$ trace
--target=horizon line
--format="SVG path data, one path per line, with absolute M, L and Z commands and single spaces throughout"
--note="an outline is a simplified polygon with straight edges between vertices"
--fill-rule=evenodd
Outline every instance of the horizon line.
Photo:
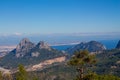
M 16 32 L 18 33 L 10 33 L 12 34 L 7 33 L 3 33 L 1 34 L 0 32 L 0 36 L 28 36 L 41 35 L 64 35 L 62 36 L 66 35 L 77 36 L 88 36 L 86 35 L 90 36 L 95 35 L 93 36 L 98 35 L 120 35 L 120 32 L 80 32 L 74 33 L 76 32 L 70 33 L 20 33 Z

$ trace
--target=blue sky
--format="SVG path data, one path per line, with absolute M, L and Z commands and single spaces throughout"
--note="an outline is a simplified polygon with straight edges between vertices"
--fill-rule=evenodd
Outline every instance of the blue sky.
M 61 33 L 69 34 L 70 33 L 103 33 L 116 32 L 120 32 L 120 0 L 0 0 L 0 34 L 18 34 L 16 35 L 23 34 L 37 34 L 35 33 L 42 34 Z

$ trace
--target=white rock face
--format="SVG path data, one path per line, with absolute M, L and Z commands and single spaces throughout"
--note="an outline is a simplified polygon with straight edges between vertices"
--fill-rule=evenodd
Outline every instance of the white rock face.
M 1 70 L 2 74 L 10 74 L 11 73 L 10 70 L 2 68 L 1 66 L 0 68 L 0 72 Z
M 65 61 L 66 59 L 66 57 L 64 56 L 60 57 L 47 60 L 44 61 L 31 67 L 32 68 L 27 69 L 27 71 L 37 71 L 35 70 L 46 68 L 44 67 L 52 64 L 58 62 L 60 63 Z

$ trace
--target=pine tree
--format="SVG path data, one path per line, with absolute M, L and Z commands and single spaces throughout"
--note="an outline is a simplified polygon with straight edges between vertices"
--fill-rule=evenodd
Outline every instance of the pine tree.
M 86 50 L 82 50 L 84 51 L 76 51 L 74 54 L 74 55 L 68 63 L 68 65 L 76 66 L 77 68 L 78 73 L 79 72 L 78 80 L 83 80 L 85 71 L 87 66 L 89 66 L 95 63 L 96 62 L 95 55 L 91 54 L 88 54 L 90 53 Z
M 20 64 L 19 67 L 19 72 L 17 74 L 16 80 L 28 80 L 28 75 L 23 65 Z

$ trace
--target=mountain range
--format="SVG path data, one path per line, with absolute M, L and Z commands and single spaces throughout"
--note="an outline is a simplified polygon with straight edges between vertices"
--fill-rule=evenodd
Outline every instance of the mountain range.
M 26 67 L 27 71 L 36 71 L 41 70 L 45 68 L 51 67 L 57 65 L 58 65 L 58 66 L 62 64 L 66 68 L 65 66 L 67 59 L 68 61 L 71 56 L 69 55 L 73 55 L 74 51 L 79 50 L 83 50 L 85 49 L 89 51 L 90 52 L 95 53 L 93 52 L 97 53 L 100 52 L 101 54 L 100 56 L 98 53 L 98 59 L 102 59 L 102 56 L 101 55 L 105 56 L 106 55 L 110 55 L 107 53 L 112 53 L 114 54 L 119 53 L 120 45 L 119 46 L 120 42 L 120 40 L 118 43 L 116 47 L 117 50 L 106 50 L 106 48 L 102 43 L 95 41 L 86 42 L 82 42 L 77 45 L 73 46 L 65 51 L 63 51 L 57 50 L 49 46 L 46 42 L 42 41 L 40 41 L 40 42 L 36 44 L 30 41 L 29 39 L 26 38 L 22 39 L 18 45 L 17 45 L 15 49 L 14 49 L 5 56 L 1 58 L 0 62 L 0 66 L 6 69 L 15 69 L 17 68 L 19 64 L 23 64 Z M 119 59 L 115 59 L 113 60 L 119 61 Z M 104 62 L 106 60 L 100 60 Z M 107 58 L 105 59 L 111 59 L 109 58 L 111 57 Z M 99 67 L 99 63 L 97 66 Z M 103 64 L 102 62 L 101 66 Z
M 43 61 L 56 58 L 64 56 L 66 56 L 66 54 L 61 51 L 59 51 L 50 47 L 51 46 L 47 46 L 49 45 L 43 41 L 41 41 L 37 44 L 35 44 L 30 41 L 26 38 L 24 38 L 24 40 L 23 38 L 14 50 L 13 50 L 1 59 L 0 64 L 0 66 L 6 68 L 12 68 L 10 69 L 15 68 L 20 64 L 26 65 L 25 66 L 38 64 Z

